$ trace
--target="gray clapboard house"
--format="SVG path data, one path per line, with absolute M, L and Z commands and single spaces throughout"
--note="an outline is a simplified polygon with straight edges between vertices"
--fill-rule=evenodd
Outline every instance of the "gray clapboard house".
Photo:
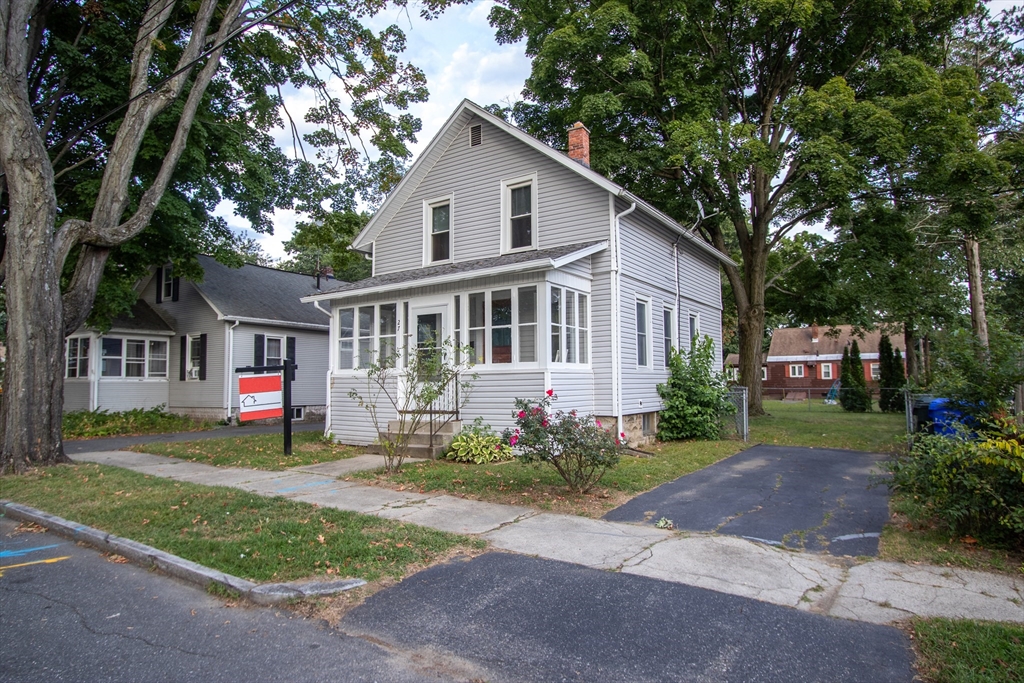
M 170 265 L 158 269 L 140 284 L 139 296 L 130 316 L 117 319 L 105 334 L 85 327 L 67 338 L 64 410 L 121 410 L 166 406 L 168 411 L 216 420 L 237 418 L 238 408 L 236 367 L 280 363 L 284 357 L 291 357 L 299 365 L 293 385 L 293 404 L 298 418 L 320 415 L 325 411 L 329 319 L 326 311 L 300 302 L 300 298 L 317 292 L 315 277 L 252 265 L 232 269 L 203 254 L 197 258 L 205 273 L 202 282 L 191 282 L 175 276 Z
M 463 101 L 351 245 L 372 257 L 373 277 L 354 283 L 342 284 L 303 300 L 328 304 L 332 313 L 327 430 L 346 443 L 371 444 L 377 436 L 363 409 L 349 398 L 350 389 L 366 390 L 364 367 L 383 349 L 414 345 L 433 335 L 472 347 L 472 371 L 479 375 L 461 419 L 480 417 L 497 429 L 511 425 L 514 397 L 539 397 L 550 387 L 558 395 L 557 408 L 597 414 L 605 424 L 616 424 L 635 444 L 654 434 L 660 402 L 655 386 L 667 378 L 667 349 L 684 345 L 697 333 L 710 335 L 721 350 L 721 290 L 718 265 L 725 257 L 663 213 L 589 168 L 589 133 L 580 123 L 569 131 L 569 156 L 548 146 L 468 101 Z

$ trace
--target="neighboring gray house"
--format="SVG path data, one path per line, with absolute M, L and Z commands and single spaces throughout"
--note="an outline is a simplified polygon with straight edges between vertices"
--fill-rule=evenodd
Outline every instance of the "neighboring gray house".
M 168 411 L 216 420 L 237 418 L 238 404 L 236 367 L 279 363 L 285 357 L 291 357 L 299 365 L 293 385 L 293 404 L 298 418 L 323 414 L 326 403 L 325 379 L 328 371 L 328 314 L 323 309 L 300 302 L 300 298 L 317 292 L 315 277 L 252 265 L 232 269 L 203 254 L 197 258 L 205 273 L 201 284 L 176 278 L 170 265 L 158 269 L 140 285 L 140 294 L 130 317 L 115 319 L 110 330 L 102 334 L 86 327 L 67 338 L 64 410 L 103 409 L 114 411 L 165 405 Z
M 555 408 L 596 414 L 638 443 L 654 433 L 661 402 L 655 386 L 667 378 L 667 351 L 698 333 L 710 335 L 721 350 L 721 294 L 719 264 L 727 258 L 660 211 L 589 169 L 589 133 L 580 123 L 569 131 L 570 157 L 547 146 L 471 102 L 464 100 L 355 240 L 352 247 L 373 256 L 373 277 L 305 297 L 304 301 L 329 303 L 332 312 L 327 430 L 346 443 L 369 444 L 377 437 L 364 411 L 348 397 L 350 389 L 365 390 L 365 374 L 360 368 L 373 360 L 378 349 L 417 343 L 408 332 L 435 334 L 472 347 L 476 382 L 462 419 L 480 416 L 498 430 L 511 424 L 514 397 L 539 397 L 550 387 L 559 395 Z

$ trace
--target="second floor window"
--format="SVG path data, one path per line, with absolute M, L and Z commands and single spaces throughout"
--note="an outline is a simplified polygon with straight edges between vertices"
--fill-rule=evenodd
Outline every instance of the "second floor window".
M 162 272 L 161 293 L 164 300 L 172 300 L 173 296 L 173 283 L 174 279 L 173 266 L 169 265 L 164 265 Z
M 429 206 L 429 229 L 430 233 L 429 254 L 429 262 L 433 263 L 451 260 L 451 206 L 450 201 Z
M 502 251 L 512 251 L 536 248 L 538 243 L 537 224 L 537 184 L 535 174 L 502 182 Z

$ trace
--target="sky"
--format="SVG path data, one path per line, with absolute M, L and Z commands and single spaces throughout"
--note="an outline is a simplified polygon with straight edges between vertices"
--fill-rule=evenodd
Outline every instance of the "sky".
M 518 101 L 531 66 L 522 44 L 498 45 L 486 18 L 493 4 L 488 0 L 479 0 L 472 5 L 450 7 L 440 19 L 425 21 L 413 12 L 391 10 L 375 17 L 370 25 L 378 30 L 394 22 L 407 34 L 407 46 L 402 59 L 424 70 L 430 95 L 427 102 L 414 104 L 408 111 L 422 120 L 422 128 L 412 149 L 414 159 L 425 147 L 461 101 L 466 97 L 480 105 Z M 256 239 L 267 254 L 276 260 L 287 256 L 281 244 L 291 236 L 296 221 L 302 218 L 293 211 L 276 211 L 274 218 L 274 235 L 262 235 L 248 230 L 248 222 L 234 215 L 230 201 L 218 206 L 217 214 L 224 217 L 233 229 Z M 285 105 L 302 132 L 313 128 L 300 125 L 303 115 L 313 103 L 311 94 L 300 91 L 285 92 Z M 292 134 L 282 128 L 276 134 L 278 145 L 289 154 L 293 154 Z

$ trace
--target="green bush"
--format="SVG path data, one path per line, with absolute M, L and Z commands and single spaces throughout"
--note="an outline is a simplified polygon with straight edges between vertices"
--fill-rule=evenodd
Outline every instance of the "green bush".
M 871 399 L 866 387 L 866 381 L 858 342 L 854 340 L 851 348 L 844 348 L 841 364 L 841 380 L 840 403 L 844 410 L 851 412 L 865 412 L 871 410 Z
M 932 394 L 950 399 L 953 407 L 971 417 L 982 420 L 1003 414 L 1008 407 L 1014 386 L 1024 381 L 1024 341 L 994 325 L 990 327 L 989 347 L 985 348 L 970 330 L 958 329 L 940 336 L 936 344 L 937 350 L 933 363 L 934 381 L 930 389 Z
M 894 349 L 888 335 L 882 335 L 879 346 L 880 380 L 880 390 L 879 407 L 882 412 L 903 412 L 905 408 L 902 389 L 905 383 L 905 374 L 901 355 L 899 349 Z
M 210 423 L 167 412 L 160 406 L 149 410 L 139 409 L 117 412 L 109 412 L 105 410 L 66 412 L 63 417 L 63 438 L 81 438 L 173 432 L 178 431 L 192 431 L 209 428 Z
M 484 464 L 509 460 L 513 458 L 512 449 L 501 437 L 492 431 L 489 425 L 483 424 L 482 419 L 478 417 L 470 427 L 464 429 L 454 438 L 445 455 L 446 459 L 458 462 Z
M 909 453 L 888 462 L 886 467 L 892 475 L 891 488 L 920 502 L 955 535 L 969 535 L 991 541 L 1019 545 L 1024 544 L 1024 436 L 1010 419 L 987 424 L 976 436 L 961 430 L 954 436 L 925 435 L 918 438 Z
M 607 470 L 616 466 L 626 446 L 621 439 L 604 428 L 593 415 L 581 417 L 575 412 L 551 411 L 551 402 L 557 398 L 551 389 L 539 401 L 515 398 L 515 413 L 517 428 L 504 430 L 503 437 L 515 450 L 515 458 L 526 463 L 544 463 L 553 466 L 574 493 L 586 493 L 599 481 Z
M 673 350 L 669 364 L 670 375 L 667 383 L 658 385 L 657 390 L 663 401 L 658 423 L 658 438 L 665 441 L 688 439 L 700 439 L 711 440 L 720 438 L 722 426 L 722 416 L 734 413 L 736 408 L 728 399 L 729 392 L 723 376 L 713 371 L 714 357 L 714 346 L 710 337 L 694 338 L 689 352 Z

